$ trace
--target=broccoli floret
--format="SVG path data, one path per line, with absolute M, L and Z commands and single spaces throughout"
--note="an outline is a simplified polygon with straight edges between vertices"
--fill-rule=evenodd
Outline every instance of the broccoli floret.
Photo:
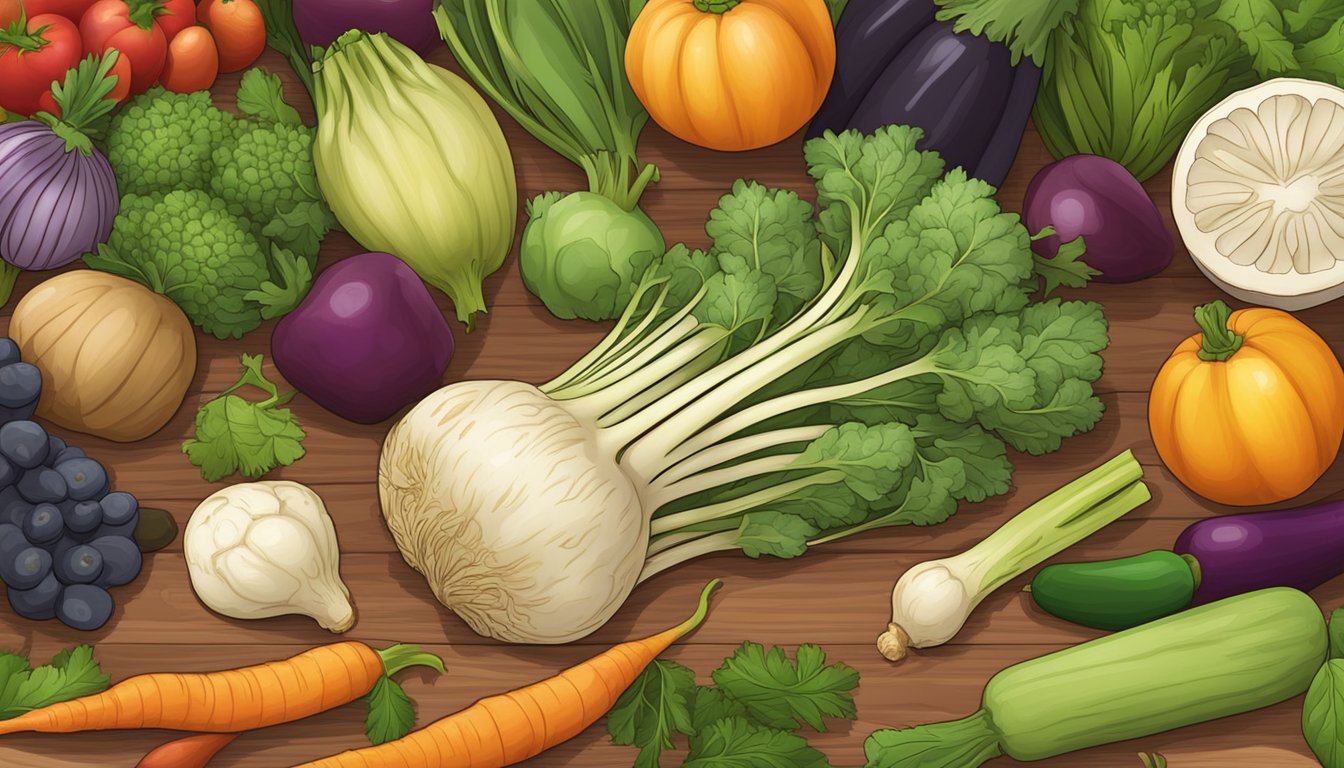
M 207 91 L 179 95 L 156 87 L 130 101 L 112 121 L 106 143 L 108 157 L 123 193 L 143 194 L 162 193 L 177 189 L 208 190 L 213 170 L 211 155 L 216 146 L 231 144 L 238 129 L 236 117 L 214 107 Z
M 110 239 L 84 260 L 90 267 L 132 279 L 173 300 L 198 327 L 219 338 L 237 338 L 261 325 L 261 306 L 247 295 L 262 288 L 269 278 L 269 261 L 261 244 L 244 223 L 230 213 L 223 202 L 200 190 L 178 190 L 162 194 L 124 196 Z
M 332 217 L 319 192 L 313 158 L 313 130 L 301 125 L 273 123 L 245 126 L 236 140 L 216 147 L 213 153 L 214 175 L 210 182 L 210 192 L 226 203 L 231 213 L 253 223 L 256 235 L 309 260 L 316 256 L 322 238 L 331 227 Z

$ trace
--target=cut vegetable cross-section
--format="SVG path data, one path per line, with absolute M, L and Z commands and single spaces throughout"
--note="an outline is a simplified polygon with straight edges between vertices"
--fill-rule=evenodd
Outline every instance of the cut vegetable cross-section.
M 1231 95 L 1197 122 L 1179 152 L 1173 176 L 1173 209 L 1182 236 L 1200 270 L 1230 294 L 1244 300 L 1288 310 L 1304 309 L 1344 296 L 1344 91 L 1329 84 L 1281 77 Z

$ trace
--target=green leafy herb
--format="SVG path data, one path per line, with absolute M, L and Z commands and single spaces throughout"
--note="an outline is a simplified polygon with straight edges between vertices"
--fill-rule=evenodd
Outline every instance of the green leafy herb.
M 204 479 L 211 483 L 237 472 L 253 480 L 280 466 L 288 466 L 305 454 L 300 442 L 307 436 L 293 414 L 282 406 L 293 397 L 294 391 L 281 395 L 276 385 L 267 379 L 261 370 L 262 356 L 243 354 L 244 374 L 237 383 L 202 407 L 196 416 L 196 438 L 183 443 L 183 450 L 193 464 L 200 468 Z M 270 396 L 259 402 L 251 402 L 233 393 L 246 386 L 256 387 Z
M 284 100 L 282 82 L 279 76 L 254 67 L 247 71 L 242 78 L 237 94 L 237 106 L 240 111 L 264 121 L 292 125 L 303 125 L 299 112 Z
M 1085 287 L 1091 279 L 1102 273 L 1079 259 L 1086 254 L 1086 244 L 1082 236 L 1061 244 L 1053 258 L 1047 258 L 1035 255 L 1035 271 L 1043 280 L 1042 296 L 1047 297 L 1060 287 L 1081 288 Z M 1031 239 L 1037 241 L 1056 234 L 1054 227 L 1047 227 Z
M 758 726 L 740 718 L 732 718 L 718 721 L 690 739 L 690 752 L 682 768 L 830 768 L 824 755 L 809 746 L 805 739 L 790 732 Z
M 14 654 L 0 653 L 0 720 L 10 719 L 45 706 L 97 693 L 107 689 L 109 680 L 94 659 L 91 645 L 84 645 L 57 653 L 49 665 L 31 668 L 27 658 Z
M 1336 610 L 1332 613 L 1328 626 L 1328 631 L 1330 646 L 1330 658 L 1336 659 L 1344 658 L 1344 607 Z
M 1040 0 L 1036 2 L 1025 2 L 1021 0 L 937 0 L 940 10 L 936 16 L 941 21 L 955 20 L 954 29 L 959 32 L 966 31 L 1008 45 L 1015 65 L 1023 55 L 1033 59 L 1038 65 L 1044 62 L 1051 34 L 1058 28 L 1071 21 L 1078 11 L 1080 0 Z
M 117 76 L 110 73 L 120 54 L 111 49 L 104 55 L 91 54 L 66 73 L 62 81 L 52 83 L 52 98 L 58 108 L 59 116 L 44 112 L 39 113 L 35 118 L 49 125 L 56 134 L 66 141 L 66 152 L 77 150 L 87 156 L 93 152 L 92 139 L 100 139 L 106 130 L 108 117 L 118 104 L 108 97 L 117 84 Z
M 294 71 L 309 93 L 314 93 L 311 49 L 302 41 L 293 18 L 293 0 L 256 0 L 256 4 L 261 12 L 266 32 L 267 45 L 285 55 Z
M 1330 659 L 1321 668 L 1313 680 L 1306 694 L 1302 719 L 1303 736 L 1324 768 L 1344 768 L 1344 660 Z
M 312 268 L 308 260 L 296 257 L 292 252 L 272 245 L 272 271 L 276 279 L 264 282 L 260 288 L 246 293 L 243 298 L 258 303 L 261 307 L 261 316 L 267 320 L 285 315 L 297 308 L 310 290 L 313 280 Z
M 696 685 L 693 671 L 681 665 L 658 660 L 647 668 L 608 714 L 608 727 L 613 743 L 640 747 L 634 768 L 659 768 L 663 753 L 674 748 L 674 735 L 690 736 L 690 752 L 684 764 L 693 768 L 805 768 L 827 766 L 825 759 L 794 732 L 806 724 L 816 731 L 825 731 L 825 718 L 855 719 L 852 691 L 858 686 L 858 673 L 843 664 L 826 665 L 826 654 L 815 644 L 800 647 L 793 662 L 783 650 L 746 642 L 713 673 L 715 686 Z
M 844 10 L 847 5 L 849 0 L 826 0 L 827 5 L 831 15 L 833 25 L 838 23 Z
M 387 676 L 379 678 L 372 689 L 364 698 L 368 706 L 365 727 L 366 736 L 373 745 L 379 745 L 402 738 L 413 728 L 415 721 L 413 705 L 402 687 Z
M 676 663 L 656 659 L 620 697 L 608 716 L 608 730 L 614 744 L 637 746 L 640 751 L 635 763 L 636 768 L 657 768 L 662 752 L 673 748 L 672 735 L 692 733 L 690 705 L 697 688 L 692 670 Z
M 792 730 L 804 724 L 819 732 L 826 731 L 825 718 L 854 719 L 856 714 L 852 693 L 858 686 L 858 672 L 843 663 L 827 665 L 827 655 L 818 645 L 800 645 L 795 660 L 790 660 L 782 648 L 774 647 L 768 651 L 760 644 L 744 643 L 713 675 L 716 685 L 735 700 L 746 707 L 754 721 L 773 728 Z

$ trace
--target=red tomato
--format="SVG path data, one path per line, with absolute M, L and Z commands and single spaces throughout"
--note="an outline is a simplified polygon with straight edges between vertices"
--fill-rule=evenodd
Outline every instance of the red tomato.
M 81 57 L 78 27 L 67 18 L 52 14 L 28 16 L 26 29 L 28 33 L 6 42 L 0 42 L 0 108 L 23 115 L 31 115 L 40 109 L 40 97 L 51 89 L 52 82 L 64 80 L 66 72 L 77 65 Z M 41 28 L 41 34 L 32 34 Z
M 266 46 L 266 31 L 262 15 L 253 0 L 204 0 L 198 8 L 198 17 L 201 23 L 211 31 L 218 45 L 221 72 L 235 72 L 246 68 L 255 62 Z
M 219 56 L 214 39 L 205 27 L 194 26 L 180 32 L 170 44 L 167 60 L 160 81 L 167 90 L 179 93 L 188 93 L 208 89 L 214 84 L 219 72 Z
M 86 53 L 100 53 L 109 48 L 117 49 L 129 62 L 131 69 L 131 94 L 139 94 L 149 89 L 160 77 L 167 55 L 167 37 L 156 20 L 149 19 L 145 28 L 130 20 L 130 10 L 125 0 L 97 0 L 84 15 L 79 26 Z
M 78 23 L 84 13 L 95 0 L 24 0 L 22 7 L 29 17 L 38 15 L 55 13 Z M 20 0 L 0 0 L 0 27 L 5 27 L 20 17 Z
M 180 32 L 196 24 L 196 9 L 194 0 L 165 0 L 162 4 L 164 12 L 154 18 L 164 32 L 167 39 L 170 43 Z

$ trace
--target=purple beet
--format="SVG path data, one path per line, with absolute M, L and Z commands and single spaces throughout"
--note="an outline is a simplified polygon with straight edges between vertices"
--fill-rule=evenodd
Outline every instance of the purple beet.
M 1291 587 L 1308 592 L 1344 572 L 1344 502 L 1336 501 L 1296 509 L 1225 516 L 1198 521 L 1184 530 L 1173 547 L 1174 553 L 1192 555 L 1197 559 L 1201 576 L 1192 604 L 1197 605 L 1252 591 L 1273 587 Z
M 272 354 L 279 371 L 295 388 L 338 416 L 360 423 L 379 423 L 438 387 L 455 348 L 449 325 L 422 280 L 404 263 L 388 253 L 368 253 L 342 260 L 320 274 L 307 298 L 278 324 L 272 340 Z
M 1042 257 L 1054 258 L 1061 244 L 1082 236 L 1087 248 L 1082 260 L 1102 274 L 1094 279 L 1100 282 L 1121 283 L 1141 280 L 1161 272 L 1172 261 L 1174 242 L 1156 205 L 1133 175 L 1121 165 L 1104 157 L 1083 154 L 1071 156 L 1047 166 L 1037 173 L 1028 186 L 1024 203 L 1024 220 L 1032 234 L 1052 226 L 1057 234 L 1032 243 L 1033 250 Z
M 306 44 L 327 47 L 346 31 L 357 29 L 371 33 L 384 32 L 422 55 L 426 54 L 442 43 L 433 14 L 433 0 L 293 0 L 294 19 L 301 38 Z

